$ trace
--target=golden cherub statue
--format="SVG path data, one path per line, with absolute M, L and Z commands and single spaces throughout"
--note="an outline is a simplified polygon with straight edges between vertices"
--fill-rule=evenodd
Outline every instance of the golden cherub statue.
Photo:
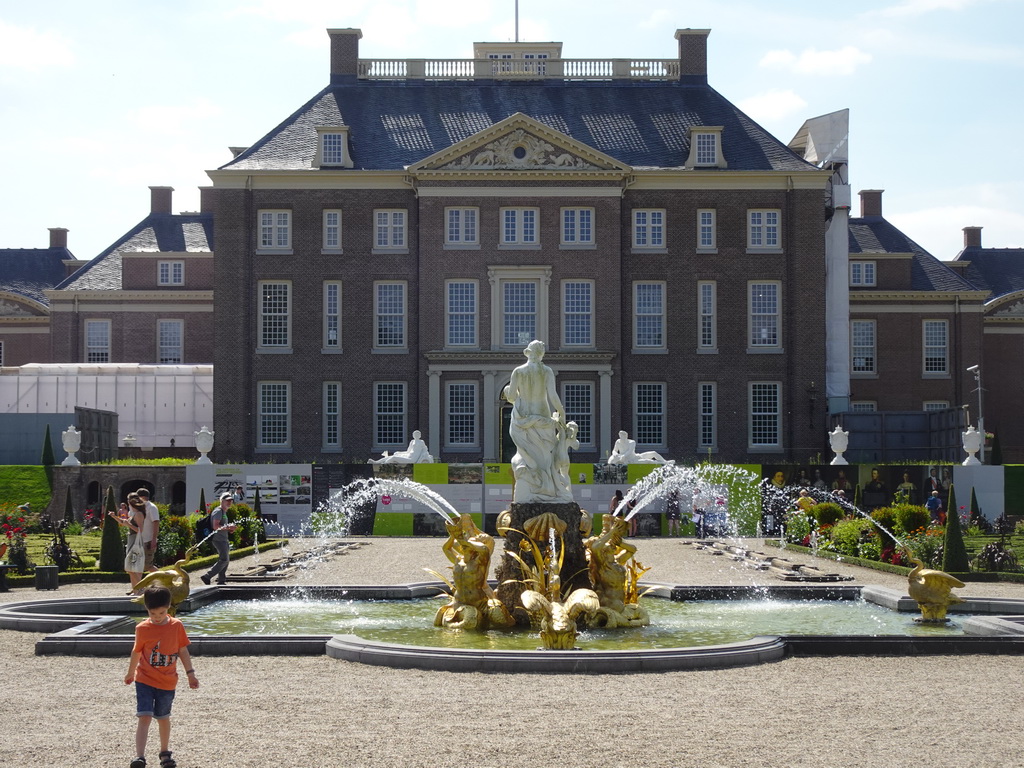
M 435 616 L 435 626 L 457 629 L 474 629 L 485 630 L 491 627 L 506 627 L 514 625 L 514 620 L 494 593 L 488 582 L 491 556 L 494 548 L 494 541 L 491 536 L 479 530 L 469 514 L 462 513 L 454 523 L 445 523 L 449 536 L 441 549 L 451 562 L 453 574 L 450 582 L 442 574 L 433 573 L 449 583 L 451 590 L 450 601 L 438 610 Z
M 594 590 L 599 598 L 601 607 L 591 625 L 601 627 L 644 626 L 650 623 L 646 610 L 639 606 L 635 580 L 632 576 L 638 567 L 628 568 L 627 564 L 636 553 L 636 547 L 623 540 L 629 524 L 624 518 L 610 514 L 606 514 L 601 517 L 603 522 L 601 534 L 587 539 L 583 543 L 587 550 L 589 574 Z

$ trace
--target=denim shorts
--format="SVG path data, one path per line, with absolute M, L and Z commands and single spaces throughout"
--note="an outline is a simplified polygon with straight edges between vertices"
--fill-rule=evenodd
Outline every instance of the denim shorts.
M 175 689 L 167 690 L 159 689 L 144 683 L 136 681 L 137 717 L 149 716 L 158 720 L 168 718 L 171 713 L 172 704 L 175 694 Z

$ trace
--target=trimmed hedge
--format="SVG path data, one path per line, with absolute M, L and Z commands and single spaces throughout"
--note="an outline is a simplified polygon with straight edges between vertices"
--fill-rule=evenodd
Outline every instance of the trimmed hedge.
M 90 583 L 123 583 L 128 582 L 128 575 L 123 571 L 73 570 L 59 573 L 60 584 Z M 186 565 L 185 570 L 191 573 L 212 566 L 219 557 L 216 555 L 192 558 Z M 7 577 L 8 586 L 34 586 L 34 574 L 22 575 L 17 575 L 9 573 Z M 259 551 L 263 552 L 282 547 L 288 543 L 288 539 L 279 539 L 259 545 Z M 246 547 L 231 551 L 232 558 L 239 558 L 248 556 L 254 553 L 254 547 Z

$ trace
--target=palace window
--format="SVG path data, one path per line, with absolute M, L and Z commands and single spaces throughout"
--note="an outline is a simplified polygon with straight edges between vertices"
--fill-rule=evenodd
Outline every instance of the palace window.
M 477 347 L 477 313 L 478 309 L 477 290 L 477 283 L 473 281 L 460 281 L 452 280 L 447 283 L 447 346 L 454 347 Z
M 751 450 L 775 448 L 781 447 L 781 384 L 774 382 L 750 382 L 749 387 L 749 446 Z
M 262 448 L 278 448 L 290 446 L 290 382 L 263 381 L 258 383 L 259 425 L 258 446 Z
M 376 445 L 383 446 L 404 445 L 406 433 L 406 415 L 405 411 L 406 395 L 406 386 L 404 382 L 376 382 L 374 392 L 375 418 L 375 433 L 374 440 Z
M 635 209 L 633 213 L 632 244 L 634 249 L 665 249 L 665 211 L 657 209 Z
M 287 250 L 291 248 L 291 211 L 285 210 L 260 210 L 259 215 L 259 250 Z
M 158 359 L 160 364 L 183 364 L 183 321 L 179 319 L 172 320 L 158 320 Z

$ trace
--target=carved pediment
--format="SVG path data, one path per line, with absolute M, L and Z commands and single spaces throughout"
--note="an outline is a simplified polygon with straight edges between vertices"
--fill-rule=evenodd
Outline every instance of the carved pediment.
M 8 318 L 11 317 L 28 317 L 37 316 L 28 307 L 21 303 L 6 299 L 0 298 L 0 317 Z
M 544 171 L 569 173 L 580 172 L 621 174 L 631 172 L 629 167 L 602 153 L 566 135 L 523 114 L 519 113 L 503 120 L 476 134 L 409 167 L 409 172 L 468 172 L 485 173 L 499 171 Z
M 989 316 L 995 318 L 1024 318 L 1024 297 L 1015 302 L 1007 304 L 992 312 Z
M 440 166 L 439 170 L 502 170 L 547 168 L 554 169 L 607 170 L 574 153 L 566 151 L 523 129 L 517 129 L 502 137 L 485 145 L 481 148 L 467 153 L 444 165 Z

